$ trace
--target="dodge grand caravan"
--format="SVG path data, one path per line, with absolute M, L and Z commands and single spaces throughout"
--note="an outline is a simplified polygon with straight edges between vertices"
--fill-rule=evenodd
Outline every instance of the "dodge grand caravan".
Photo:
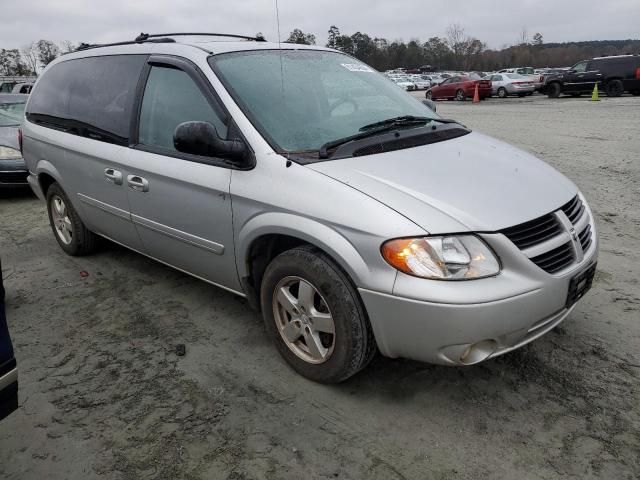
M 509 352 L 543 335 L 563 321 L 593 282 L 598 245 L 594 219 L 585 199 L 572 182 L 536 157 L 439 116 L 363 63 L 340 52 L 314 46 L 279 45 L 248 37 L 215 42 L 215 36 L 142 35 L 130 43 L 86 46 L 51 63 L 33 88 L 22 127 L 23 149 L 33 190 L 46 204 L 53 233 L 62 250 L 73 256 L 93 252 L 98 235 L 246 298 L 262 313 L 268 333 L 287 362 L 299 373 L 319 382 L 339 382 L 362 370 L 376 353 L 448 365 L 469 365 Z

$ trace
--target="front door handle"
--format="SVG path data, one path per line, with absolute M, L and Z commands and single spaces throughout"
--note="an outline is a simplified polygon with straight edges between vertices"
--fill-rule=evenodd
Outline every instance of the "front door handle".
M 144 178 L 137 175 L 128 175 L 127 180 L 128 186 L 133 190 L 141 192 L 149 192 L 149 182 Z
M 105 174 L 106 181 L 113 183 L 117 185 L 122 185 L 123 181 L 123 177 L 121 172 L 112 168 L 106 168 L 104 171 L 104 176 Z

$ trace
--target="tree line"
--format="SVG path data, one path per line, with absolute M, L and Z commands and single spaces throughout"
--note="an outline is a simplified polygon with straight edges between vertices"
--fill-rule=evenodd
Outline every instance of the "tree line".
M 343 34 L 335 24 L 329 28 L 326 46 L 342 51 L 355 57 L 381 71 L 396 68 L 418 68 L 429 65 L 435 70 L 492 71 L 511 66 L 553 67 L 569 66 L 581 60 L 598 56 L 631 53 L 640 53 L 640 40 L 613 40 L 559 43 L 545 43 L 542 33 L 537 32 L 530 37 L 524 28 L 513 44 L 497 49 L 490 49 L 485 42 L 466 34 L 464 27 L 453 23 L 447 29 L 445 37 L 432 36 L 425 41 L 413 38 L 407 42 L 400 40 L 390 41 L 382 37 L 372 36 L 359 31 L 351 35 Z M 59 44 L 45 39 L 29 43 L 20 49 L 0 49 L 0 75 L 35 75 L 61 54 L 74 51 L 78 45 L 66 40 Z M 316 35 L 295 28 L 285 42 L 316 45 Z
M 428 65 L 437 70 L 493 71 L 512 66 L 529 66 L 537 68 L 570 66 L 581 60 L 598 56 L 632 53 L 640 53 L 640 40 L 623 40 L 556 43 L 545 43 L 543 33 L 537 32 L 530 37 L 526 29 L 522 29 L 521 33 L 512 45 L 506 45 L 499 49 L 490 49 L 485 42 L 466 34 L 464 27 L 458 24 L 452 24 L 447 28 L 446 37 L 432 36 L 423 42 L 417 39 L 411 39 L 406 43 L 400 40 L 393 41 L 359 32 L 349 35 L 342 34 L 337 26 L 333 25 L 329 28 L 327 46 L 342 51 L 355 57 L 381 71 L 400 67 L 409 68 L 417 68 Z M 299 29 L 294 29 L 286 41 L 292 43 L 315 44 L 315 35 L 303 32 Z

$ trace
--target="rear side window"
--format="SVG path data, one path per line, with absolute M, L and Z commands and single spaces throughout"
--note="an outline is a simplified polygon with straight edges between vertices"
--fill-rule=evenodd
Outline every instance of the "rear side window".
M 106 142 L 124 145 L 128 144 L 130 122 L 135 92 L 139 77 L 147 56 L 143 55 L 122 55 L 114 56 L 91 57 L 58 63 L 43 76 L 33 94 L 28 106 L 27 118 L 35 123 L 60 129 L 78 135 Z

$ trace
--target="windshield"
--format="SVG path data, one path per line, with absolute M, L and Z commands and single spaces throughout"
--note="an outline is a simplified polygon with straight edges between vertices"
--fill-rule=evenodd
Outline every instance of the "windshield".
M 278 50 L 262 50 L 230 53 L 217 55 L 209 59 L 211 65 L 239 105 L 262 134 L 276 150 L 291 153 L 317 151 L 325 143 L 359 133 L 361 127 L 395 117 L 410 116 L 440 118 L 418 100 L 397 87 L 385 77 L 352 57 L 333 52 L 310 50 L 282 50 L 282 57 Z
M 19 126 L 24 115 L 25 106 L 25 102 L 20 103 L 0 103 L 0 127 L 15 126 Z

